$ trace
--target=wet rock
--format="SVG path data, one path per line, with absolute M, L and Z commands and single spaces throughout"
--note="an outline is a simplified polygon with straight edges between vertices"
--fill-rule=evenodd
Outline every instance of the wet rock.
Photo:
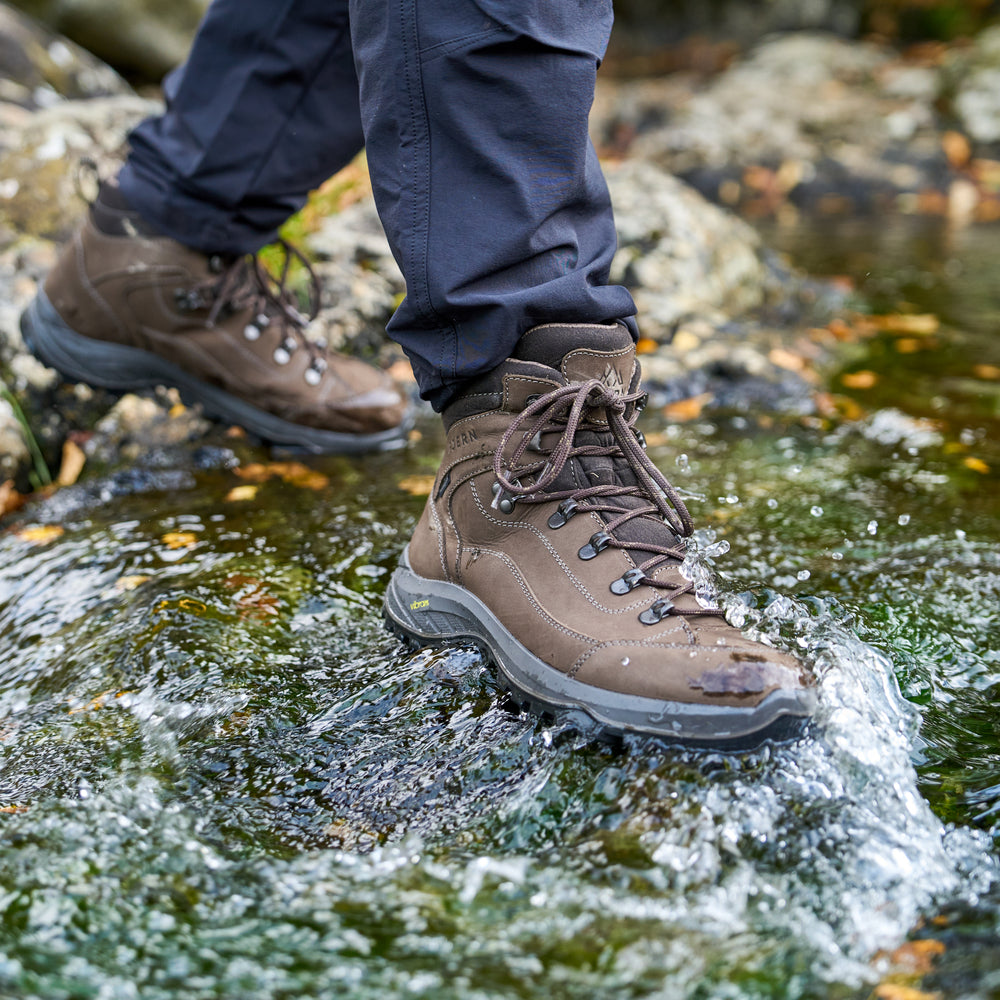
M 189 444 L 203 438 L 212 425 L 197 410 L 183 406 L 175 390 L 162 390 L 151 396 L 140 396 L 130 393 L 121 397 L 95 427 L 84 448 L 88 457 L 107 465 L 115 465 L 124 460 L 148 459 L 151 453 Z
M 78 167 L 82 159 L 91 159 L 109 173 L 123 156 L 127 134 L 142 118 L 158 110 L 159 105 L 133 95 L 124 95 L 81 101 L 65 101 L 35 113 L 21 128 L 8 130 L 0 139 L 0 231 L 60 240 L 68 237 L 83 214 L 85 203 L 81 195 Z
M 185 58 L 192 37 L 207 6 L 207 0 L 18 0 L 17 6 L 55 30 L 65 35 L 128 75 L 156 81 Z
M 65 98 L 78 99 L 131 93 L 131 88 L 117 73 L 83 48 L 43 27 L 0 1 L 0 122 L 7 123 L 19 119 L 6 117 L 14 113 L 13 109 L 35 109 L 49 106 Z
M 934 105 L 940 90 L 939 72 L 933 67 L 907 63 L 886 47 L 817 34 L 799 33 L 765 40 L 746 57 L 705 84 L 675 77 L 641 81 L 603 81 L 593 120 L 598 145 L 656 162 L 689 180 L 712 199 L 753 209 L 759 214 L 790 204 L 835 214 L 887 205 L 900 193 L 947 187 L 950 168 L 940 142 L 941 125 Z
M 21 426 L 9 401 L 0 395 L 0 483 L 17 477 L 23 467 L 29 462 L 30 456 L 22 431 Z M 0 382 L 0 393 L 4 387 Z
M 1000 143 L 1000 25 L 982 32 L 969 52 L 956 53 L 947 67 L 947 71 L 955 86 L 953 106 L 965 129 L 972 138 L 983 143 Z

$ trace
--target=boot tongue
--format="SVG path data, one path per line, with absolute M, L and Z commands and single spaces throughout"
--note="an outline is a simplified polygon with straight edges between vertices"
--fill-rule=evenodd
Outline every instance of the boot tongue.
M 518 342 L 515 355 L 519 359 L 543 364 L 559 371 L 569 383 L 598 379 L 621 394 L 637 390 L 639 379 L 639 369 L 630 332 L 622 325 L 547 324 L 527 331 Z M 636 485 L 636 476 L 623 456 L 579 456 L 568 461 L 551 489 L 555 492 L 611 484 Z M 657 517 L 640 517 L 627 522 L 616 531 L 619 538 L 633 542 L 669 546 L 678 545 L 678 539 L 664 522 Z M 609 446 L 614 444 L 613 434 L 606 430 L 587 430 L 576 433 L 575 444 Z M 614 497 L 614 503 L 624 509 L 634 509 L 647 505 L 641 497 Z M 640 549 L 631 552 L 636 565 L 655 555 L 652 551 Z M 611 515 L 604 514 L 604 520 L 610 520 Z
M 622 394 L 629 391 L 637 374 L 637 367 L 633 340 L 626 327 L 618 323 L 609 325 L 585 324 L 548 324 L 532 328 L 521 337 L 516 346 L 514 356 L 519 359 L 543 364 L 559 371 L 569 383 L 584 382 L 595 378 Z

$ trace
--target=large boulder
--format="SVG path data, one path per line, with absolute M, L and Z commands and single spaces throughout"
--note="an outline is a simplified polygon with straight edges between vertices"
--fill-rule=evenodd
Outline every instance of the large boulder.
M 79 46 L 34 22 L 0 0 L 0 107 L 6 107 L 7 116 L 14 115 L 13 107 L 29 110 L 54 104 L 61 98 L 85 98 L 127 93 L 131 90 L 127 83 L 108 66 Z M 7 120 L 0 116 L 0 124 Z
M 16 0 L 16 5 L 38 20 L 75 41 L 128 75 L 147 80 L 157 80 L 184 59 L 197 26 L 208 5 L 208 0 Z

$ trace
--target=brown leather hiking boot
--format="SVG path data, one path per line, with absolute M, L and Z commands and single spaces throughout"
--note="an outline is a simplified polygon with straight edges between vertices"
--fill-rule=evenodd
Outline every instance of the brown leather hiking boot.
M 359 360 L 332 353 L 306 339 L 303 331 L 309 320 L 297 310 L 283 280 L 270 277 L 256 258 L 203 255 L 147 228 L 138 215 L 124 206 L 118 190 L 105 184 L 84 225 L 67 248 L 20 321 L 26 344 L 38 358 L 70 379 L 121 391 L 164 385 L 177 387 L 188 401 L 201 403 L 208 414 L 240 425 L 269 441 L 313 452 L 352 453 L 393 447 L 405 440 L 409 412 L 404 398 L 386 375 Z M 314 302 L 319 300 L 313 275 Z
M 448 445 L 427 506 L 386 592 L 385 613 L 390 629 L 419 644 L 472 638 L 495 661 L 503 682 L 534 710 L 582 709 L 610 734 L 652 734 L 674 742 L 724 747 L 749 746 L 798 733 L 814 708 L 813 680 L 794 658 L 742 636 L 718 611 L 702 608 L 681 568 L 692 520 L 681 499 L 647 456 L 633 424 L 643 400 L 633 343 L 623 326 L 544 326 L 531 329 L 519 342 L 516 355 L 470 389 L 444 413 Z

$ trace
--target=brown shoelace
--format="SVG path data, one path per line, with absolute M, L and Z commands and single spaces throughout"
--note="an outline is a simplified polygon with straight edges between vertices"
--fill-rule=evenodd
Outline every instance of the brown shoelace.
M 680 609 L 673 604 L 680 596 L 695 589 L 691 581 L 678 586 L 651 578 L 649 574 L 667 561 L 684 561 L 685 551 L 679 544 L 666 546 L 645 539 L 636 541 L 615 537 L 616 530 L 635 518 L 656 518 L 682 539 L 693 533 L 693 519 L 677 492 L 648 456 L 634 425 L 646 396 L 643 392 L 623 394 L 610 389 L 597 378 L 586 382 L 560 387 L 533 400 L 513 419 L 502 438 L 494 459 L 496 506 L 509 512 L 516 502 L 541 503 L 560 501 L 558 509 L 548 520 L 551 528 L 558 528 L 578 512 L 598 512 L 607 519 L 604 529 L 594 534 L 578 555 L 584 559 L 594 558 L 607 547 L 653 554 L 610 585 L 613 593 L 624 594 L 643 584 L 669 591 L 638 617 L 646 624 L 654 624 L 668 615 L 724 615 L 720 609 Z M 613 483 L 562 490 L 550 490 L 570 458 L 624 457 L 636 480 L 636 485 Z M 519 465 L 529 448 L 539 450 L 542 433 L 560 433 L 559 441 L 543 460 Z M 575 444 L 576 436 L 578 432 L 611 433 L 611 444 Z M 502 455 L 519 433 L 522 437 L 511 454 L 508 468 L 503 468 Z M 633 506 L 614 501 L 629 497 L 641 501 Z M 603 411 L 607 423 L 595 419 L 596 411 Z

